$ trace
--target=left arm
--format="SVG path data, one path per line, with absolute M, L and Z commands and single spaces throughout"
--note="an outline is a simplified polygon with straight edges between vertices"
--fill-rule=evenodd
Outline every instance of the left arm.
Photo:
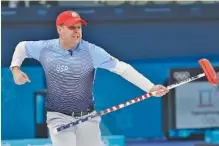
M 103 68 L 108 70 L 119 75 L 128 81 L 141 89 L 146 92 L 150 92 L 162 89 L 165 91 L 160 92 L 160 91 L 155 95 L 157 96 L 161 96 L 167 93 L 167 89 L 164 86 L 160 85 L 154 85 L 150 80 L 145 77 L 131 66 L 127 63 L 120 61 L 116 58 L 112 56 L 103 49 L 95 45 L 91 44 L 90 48 L 91 56 L 92 54 L 93 63 L 95 68 Z
M 150 92 L 157 91 L 155 95 L 156 96 L 161 96 L 165 95 L 168 91 L 169 90 L 165 87 L 161 85 L 154 85 L 150 80 L 145 77 L 140 73 L 137 71 L 130 65 L 124 62 L 120 61 L 118 61 L 115 67 L 111 69 L 109 69 L 110 71 L 115 73 L 121 76 L 125 79 L 141 89 L 146 92 Z
M 121 61 L 117 61 L 117 62 L 114 68 L 107 69 L 110 71 L 119 75 L 125 79 L 141 89 L 146 92 L 149 92 L 152 88 L 154 85 L 150 80 L 145 77 L 131 66 L 131 65 Z

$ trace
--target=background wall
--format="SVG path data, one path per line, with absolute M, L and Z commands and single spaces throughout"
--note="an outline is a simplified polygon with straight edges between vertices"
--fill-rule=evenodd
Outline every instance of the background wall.
M 168 78 L 169 69 L 183 67 L 199 67 L 197 60 L 203 57 L 207 58 L 215 65 L 219 65 L 219 13 L 218 4 L 181 5 L 152 5 L 129 7 L 131 6 L 94 7 L 85 8 L 79 7 L 53 7 L 14 8 L 16 9 L 3 8 L 1 12 L 2 20 L 2 89 L 2 139 L 15 139 L 34 138 L 34 134 L 33 95 L 34 91 L 40 90 L 45 88 L 44 73 L 39 63 L 33 60 L 25 60 L 22 68 L 29 76 L 32 82 L 22 86 L 16 86 L 13 82 L 11 73 L 8 69 L 14 48 L 19 41 L 26 40 L 33 40 L 48 39 L 57 37 L 55 26 L 55 19 L 58 13 L 64 10 L 71 9 L 75 9 L 87 20 L 89 25 L 83 29 L 84 39 L 99 45 L 114 56 L 131 64 L 139 71 L 155 83 L 163 85 Z M 128 138 L 133 138 L 140 137 L 147 138 L 162 137 L 162 114 L 161 98 L 152 98 L 140 103 L 103 117 L 103 126 L 107 132 L 105 134 L 119 134 L 124 135 Z M 94 94 L 96 101 L 96 106 L 98 110 L 120 103 L 137 96 L 141 95 L 143 92 L 118 76 L 104 70 L 98 70 L 95 85 Z

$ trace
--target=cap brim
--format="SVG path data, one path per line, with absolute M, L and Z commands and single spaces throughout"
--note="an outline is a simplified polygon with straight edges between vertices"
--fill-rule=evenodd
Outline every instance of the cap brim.
M 80 23 L 83 25 L 87 25 L 87 22 L 85 20 L 78 18 L 80 19 L 71 19 L 67 20 L 64 24 L 65 26 L 69 27 L 75 24 Z

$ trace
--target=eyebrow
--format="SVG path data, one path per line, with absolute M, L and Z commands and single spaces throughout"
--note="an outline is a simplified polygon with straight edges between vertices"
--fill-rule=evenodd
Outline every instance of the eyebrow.
M 67 28 L 81 28 L 81 26 L 70 26 Z

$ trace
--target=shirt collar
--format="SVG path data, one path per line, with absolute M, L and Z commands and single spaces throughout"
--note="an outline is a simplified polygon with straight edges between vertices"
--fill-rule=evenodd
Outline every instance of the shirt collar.
M 81 43 L 81 39 L 80 41 L 75 48 L 73 48 L 70 50 L 66 50 L 63 48 L 61 46 L 59 42 L 59 39 L 57 39 L 57 45 L 61 50 L 61 52 L 66 53 L 66 54 L 70 52 L 68 51 L 72 51 L 72 52 L 78 49 Z

